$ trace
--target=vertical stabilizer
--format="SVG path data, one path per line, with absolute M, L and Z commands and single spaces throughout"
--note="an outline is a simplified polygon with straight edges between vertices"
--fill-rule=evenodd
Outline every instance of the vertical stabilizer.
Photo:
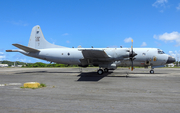
M 33 27 L 32 30 L 28 45 L 28 47 L 34 48 L 37 49 L 54 48 L 66 48 L 66 47 L 55 45 L 50 43 L 45 39 L 41 29 L 39 25 L 37 25 Z

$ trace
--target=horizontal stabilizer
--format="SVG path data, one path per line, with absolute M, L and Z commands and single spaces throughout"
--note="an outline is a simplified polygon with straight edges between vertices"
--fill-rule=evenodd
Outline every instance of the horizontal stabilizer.
M 39 50 L 35 49 L 25 46 L 18 44 L 11 44 L 18 48 L 23 50 L 27 52 L 39 52 Z

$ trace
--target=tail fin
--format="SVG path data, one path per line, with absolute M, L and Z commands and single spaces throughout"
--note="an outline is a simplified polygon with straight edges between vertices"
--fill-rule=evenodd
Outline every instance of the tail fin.
M 50 43 L 45 39 L 41 29 L 39 25 L 37 25 L 33 27 L 32 30 L 28 45 L 28 47 L 34 48 L 37 49 L 54 48 L 66 48 L 66 47 L 55 45 Z

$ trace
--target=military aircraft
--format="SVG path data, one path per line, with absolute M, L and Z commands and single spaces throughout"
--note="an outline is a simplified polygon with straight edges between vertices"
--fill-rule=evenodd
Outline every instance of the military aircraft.
M 157 48 L 133 48 L 133 39 L 131 48 L 71 48 L 55 45 L 48 42 L 44 37 L 41 29 L 39 25 L 35 25 L 32 29 L 31 35 L 29 41 L 28 46 L 26 46 L 18 44 L 11 44 L 13 45 L 20 49 L 21 50 L 6 50 L 6 52 L 19 52 L 25 55 L 36 58 L 49 61 L 52 62 L 64 64 L 77 65 L 81 67 L 88 67 L 88 65 L 100 66 L 97 72 L 100 75 L 104 73 L 104 72 L 108 72 L 109 70 L 113 70 L 117 68 L 117 66 L 127 66 L 131 67 L 132 72 L 134 68 L 134 66 L 139 66 L 147 68 L 150 66 L 151 68 L 150 73 L 153 74 L 154 72 L 154 68 L 163 67 L 167 64 L 175 62 L 175 58 L 167 54 L 166 54 L 161 50 Z

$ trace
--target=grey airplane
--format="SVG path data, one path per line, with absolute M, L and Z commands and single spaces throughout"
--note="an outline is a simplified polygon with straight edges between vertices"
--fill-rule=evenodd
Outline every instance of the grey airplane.
M 131 48 L 78 48 L 70 48 L 49 43 L 44 37 L 41 29 L 39 25 L 33 27 L 29 41 L 28 46 L 26 46 L 18 44 L 11 44 L 13 45 L 20 49 L 21 50 L 6 50 L 6 52 L 19 52 L 25 55 L 36 58 L 48 61 L 57 63 L 73 65 L 77 65 L 81 67 L 88 67 L 89 65 L 98 66 L 100 67 L 97 71 L 98 74 L 101 75 L 105 72 L 108 72 L 109 70 L 113 70 L 117 68 L 117 66 L 126 66 L 131 67 L 131 71 L 133 71 L 135 65 L 136 66 L 144 67 L 146 68 L 151 67 L 150 73 L 153 74 L 154 72 L 154 68 L 163 67 L 167 64 L 175 62 L 175 58 L 169 55 L 164 53 L 161 49 L 155 48 L 133 48 L 131 45 Z M 132 39 L 132 44 L 133 45 L 133 41 Z

